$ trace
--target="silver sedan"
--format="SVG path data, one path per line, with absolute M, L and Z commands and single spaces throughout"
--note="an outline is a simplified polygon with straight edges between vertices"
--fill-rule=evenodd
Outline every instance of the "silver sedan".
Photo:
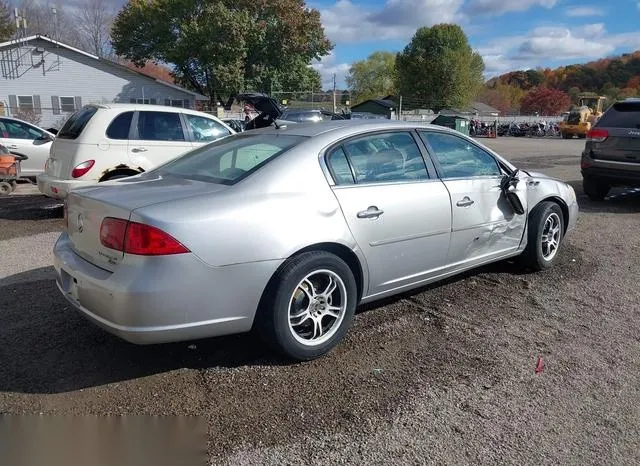
M 551 266 L 556 260 L 566 234 L 575 226 L 579 208 L 572 187 L 561 181 L 519 169 L 480 143 L 444 127 L 378 120 L 370 122 L 343 121 L 273 127 L 241 133 L 204 146 L 145 174 L 71 192 L 65 207 L 66 229 L 54 247 L 58 287 L 74 307 L 97 325 L 129 341 L 144 344 L 196 339 L 255 330 L 271 346 L 292 359 L 307 360 L 324 355 L 346 335 L 357 305 L 413 289 L 487 263 L 520 256 L 524 266 L 537 270 Z

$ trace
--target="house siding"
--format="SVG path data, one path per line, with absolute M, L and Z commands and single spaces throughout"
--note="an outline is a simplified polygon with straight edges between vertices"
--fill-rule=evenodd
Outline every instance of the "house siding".
M 4 114 L 13 115 L 20 113 L 16 108 L 17 96 L 34 96 L 34 107 L 38 100 L 41 107 L 34 112 L 40 117 L 39 125 L 43 127 L 59 127 L 72 112 L 63 112 L 56 97 L 73 97 L 76 106 L 92 103 L 129 103 L 133 99 L 154 99 L 157 104 L 164 105 L 167 99 L 187 101 L 188 108 L 194 108 L 194 95 L 162 84 L 154 80 L 131 71 L 56 45 L 41 39 L 34 39 L 20 46 L 21 56 L 20 65 L 15 72 L 7 72 L 15 69 L 7 59 L 8 47 L 0 50 L 0 108 L 4 105 Z M 34 54 L 37 46 L 45 50 L 43 54 Z M 38 65 L 41 57 L 45 62 Z M 17 47 L 13 47 L 15 58 Z

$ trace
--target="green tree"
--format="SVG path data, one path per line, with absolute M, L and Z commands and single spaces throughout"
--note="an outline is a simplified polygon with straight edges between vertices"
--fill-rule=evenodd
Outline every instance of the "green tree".
M 15 31 L 15 25 L 12 19 L 10 14 L 8 4 L 4 0 L 0 0 L 0 41 L 4 41 L 10 39 Z
M 355 62 L 352 64 L 346 77 L 346 83 L 353 94 L 355 102 L 361 102 L 369 99 L 381 97 L 396 93 L 395 80 L 395 54 L 390 52 L 382 51 L 371 53 L 367 59 Z
M 265 92 L 282 90 L 283 86 L 291 86 L 306 91 L 312 86 L 319 87 L 319 76 L 307 66 L 312 60 L 321 58 L 331 50 L 331 44 L 325 36 L 318 10 L 307 8 L 303 0 L 156 0 L 152 2 L 144 0 L 130 0 L 117 15 L 112 30 L 112 41 L 115 52 L 140 65 L 149 60 L 172 64 L 177 81 L 209 97 L 212 101 L 235 94 L 243 89 Z
M 481 90 L 484 82 L 483 76 L 484 64 L 479 54 L 473 52 L 463 31 L 458 25 L 440 24 L 430 28 L 424 27 L 418 29 L 411 41 L 396 58 L 396 64 L 398 91 L 404 97 L 407 107 L 425 106 L 437 111 L 446 108 L 456 108 L 468 106 Z

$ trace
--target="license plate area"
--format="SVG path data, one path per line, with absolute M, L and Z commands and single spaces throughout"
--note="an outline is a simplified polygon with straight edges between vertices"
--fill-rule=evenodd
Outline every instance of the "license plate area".
M 60 275 L 60 283 L 63 290 L 70 298 L 77 302 L 79 301 L 78 292 L 78 283 L 77 279 L 62 269 Z

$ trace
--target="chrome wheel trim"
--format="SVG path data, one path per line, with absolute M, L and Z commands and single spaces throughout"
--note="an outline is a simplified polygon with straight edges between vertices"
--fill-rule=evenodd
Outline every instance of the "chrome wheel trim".
M 347 307 L 347 292 L 345 284 L 338 274 L 325 268 L 310 273 L 301 280 L 294 290 L 289 301 L 288 316 L 288 327 L 295 340 L 306 346 L 318 346 L 332 338 L 339 329 L 345 316 Z
M 541 239 L 542 257 L 543 255 L 544 260 L 549 261 L 555 257 L 559 249 L 561 237 L 561 221 L 559 215 L 553 211 L 546 219 L 542 230 Z

